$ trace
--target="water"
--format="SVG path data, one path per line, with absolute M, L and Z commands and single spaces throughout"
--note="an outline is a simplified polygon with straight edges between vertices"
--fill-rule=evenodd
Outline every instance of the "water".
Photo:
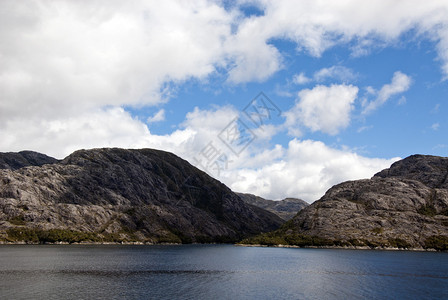
M 354 299 L 366 298 L 373 299 L 448 299 L 448 253 L 314 249 L 265 248 L 240 247 L 229 245 L 132 246 L 110 245 L 50 245 L 46 246 L 14 245 L 1 245 L 0 250 L 0 299 L 7 299 Z

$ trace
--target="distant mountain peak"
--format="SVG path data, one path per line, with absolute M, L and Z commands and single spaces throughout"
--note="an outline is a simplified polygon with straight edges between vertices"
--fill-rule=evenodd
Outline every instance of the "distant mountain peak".
M 258 196 L 252 194 L 242 193 L 237 193 L 245 202 L 259 207 L 267 210 L 277 215 L 286 221 L 292 218 L 301 210 L 309 205 L 306 201 L 296 198 L 284 198 L 286 199 L 276 201 L 272 200 L 268 200 Z
M 48 156 L 44 154 L 32 151 L 22 151 L 18 152 L 0 152 L 0 169 L 7 169 L 14 170 L 29 166 L 40 166 L 46 164 L 50 164 L 57 163 L 59 160 Z

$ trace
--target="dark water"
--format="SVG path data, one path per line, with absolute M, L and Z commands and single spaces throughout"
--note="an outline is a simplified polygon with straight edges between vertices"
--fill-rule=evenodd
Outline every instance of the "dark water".
M 2 245 L 0 249 L 0 299 L 7 299 L 355 299 L 448 299 L 448 253 L 312 249 L 250 248 L 227 245 L 138 246 L 61 245 L 37 246 Z

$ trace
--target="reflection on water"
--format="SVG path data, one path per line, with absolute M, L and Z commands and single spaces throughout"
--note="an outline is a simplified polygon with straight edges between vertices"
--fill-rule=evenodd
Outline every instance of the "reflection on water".
M 140 246 L 59 245 L 36 246 L 2 245 L 0 249 L 0 299 L 27 299 L 31 298 L 46 299 L 124 299 L 267 299 L 315 299 L 380 298 L 384 299 L 411 298 L 448 298 L 448 253 L 314 249 L 264 248 L 240 247 L 225 245 Z

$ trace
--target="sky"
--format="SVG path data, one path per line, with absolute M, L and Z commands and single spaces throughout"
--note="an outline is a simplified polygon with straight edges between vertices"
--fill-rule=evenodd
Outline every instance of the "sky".
M 273 200 L 295 197 L 311 202 L 319 199 L 332 185 L 348 180 L 368 178 L 400 159 L 413 154 L 448 156 L 448 120 L 448 4 L 446 0 L 368 1 L 228 1 L 120 1 L 116 0 L 78 1 L 27 1 L 1 0 L 0 5 L 0 152 L 32 150 L 62 159 L 76 150 L 102 147 L 151 148 L 173 152 L 227 185 L 234 191 L 251 193 Z

